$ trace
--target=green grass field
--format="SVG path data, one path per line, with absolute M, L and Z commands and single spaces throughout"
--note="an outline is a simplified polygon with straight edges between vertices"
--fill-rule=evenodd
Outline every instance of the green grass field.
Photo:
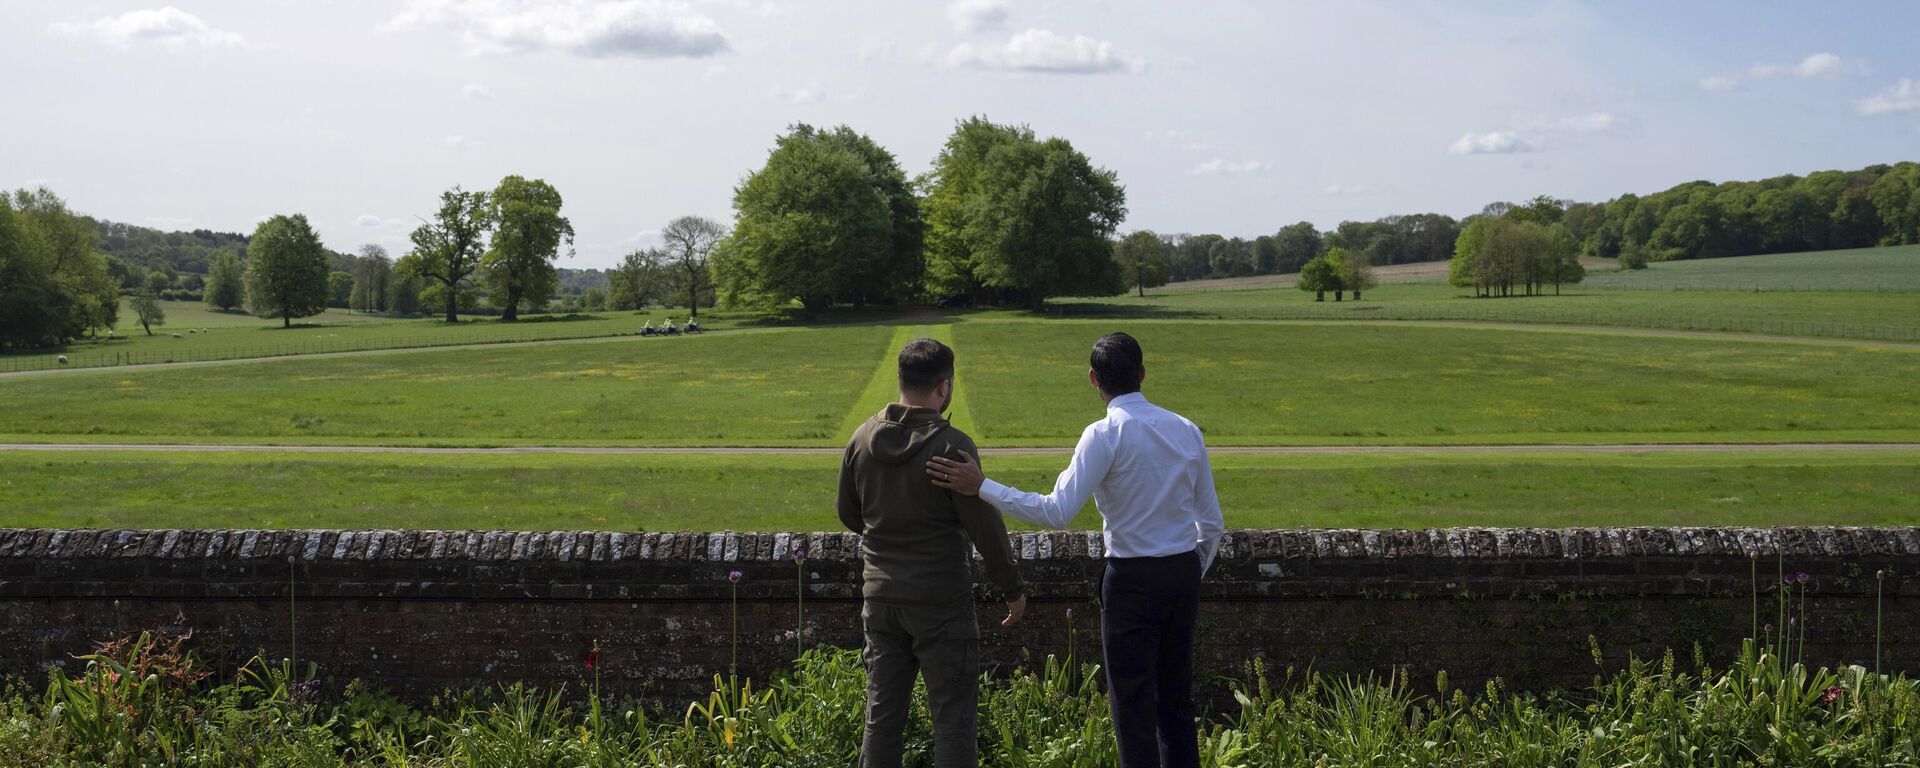
M 1087 348 L 1100 333 L 1122 326 L 1139 335 L 1149 354 L 1148 395 L 1196 419 L 1215 445 L 1867 441 L 1920 440 L 1920 349 L 1707 340 L 1683 337 L 1380 325 L 1165 322 L 998 321 L 982 318 L 929 328 L 869 326 L 731 331 L 686 339 L 641 339 L 273 361 L 142 371 L 97 370 L 0 379 L 0 436 L 41 440 L 138 438 L 212 442 L 368 442 L 402 444 L 838 445 L 852 428 L 890 399 L 893 353 L 916 331 L 951 336 L 959 353 L 960 422 L 987 445 L 1068 445 L 1102 410 L 1084 378 Z
M 1644 270 L 1589 273 L 1585 287 L 1678 290 L 1779 291 L 1920 291 L 1920 245 L 1658 262 Z
M 1177 322 L 1120 324 L 1097 322 L 1051 324 L 978 322 L 955 325 L 963 377 L 975 421 L 995 443 L 1069 443 L 1101 409 L 1085 378 L 1087 348 L 1101 332 L 1123 327 L 1140 339 L 1148 354 L 1148 395 L 1202 424 L 1212 444 L 1576 442 L 1787 441 L 1844 433 L 1863 440 L 1882 430 L 1888 439 L 1911 439 L 1920 427 L 1920 351 L 1756 343 L 1742 344 L 1683 338 L 1367 325 L 1291 325 Z
M 0 453 L 0 520 L 7 526 L 452 528 L 672 530 L 834 530 L 835 455 L 481 455 L 90 452 Z M 1512 453 L 1449 455 L 1416 452 L 1355 455 L 1221 454 L 1213 463 L 1229 527 L 1367 527 L 1660 525 L 1919 524 L 1920 451 L 1831 454 L 1780 452 L 1731 454 L 1662 452 L 1592 456 Z M 1045 489 L 1065 463 L 1065 456 L 989 456 L 989 474 L 1018 487 Z M 1097 529 L 1098 516 L 1085 509 L 1074 526 Z
M 890 329 L 864 326 L 810 330 L 767 329 L 672 339 L 625 339 L 575 344 L 410 352 L 400 354 L 268 361 L 144 371 L 95 370 L 0 380 L 0 399 L 12 404 L 0 418 L 0 432 L 171 435 L 195 440 L 268 437 L 461 438 L 767 444 L 833 440 L 861 385 L 870 377 Z
M 56 356 L 67 355 L 71 368 L 303 355 L 321 353 L 634 335 L 648 320 L 658 325 L 671 316 L 678 325 L 687 319 L 684 310 L 655 309 L 644 312 L 600 313 L 568 316 L 533 315 L 512 324 L 481 316 L 450 325 L 437 318 L 407 318 L 330 310 L 283 329 L 281 322 L 235 312 L 219 312 L 195 302 L 162 302 L 167 314 L 167 325 L 154 327 L 151 337 L 142 331 L 132 310 L 123 308 L 118 331 L 114 338 L 83 341 L 59 350 L 0 356 L 0 372 L 57 368 Z M 702 318 L 704 327 L 716 329 L 763 321 L 762 313 L 712 312 Z M 188 333 L 188 328 L 208 330 L 208 334 Z
M 1364 293 L 1365 301 L 1313 301 L 1314 295 L 1289 288 L 1275 288 L 1070 300 L 1059 301 L 1060 312 L 1075 317 L 1296 320 L 1301 319 L 1452 321 L 1601 326 L 1920 342 L 1920 292 L 1800 292 L 1660 291 L 1567 286 L 1562 295 L 1477 299 L 1464 290 L 1436 283 L 1387 284 Z

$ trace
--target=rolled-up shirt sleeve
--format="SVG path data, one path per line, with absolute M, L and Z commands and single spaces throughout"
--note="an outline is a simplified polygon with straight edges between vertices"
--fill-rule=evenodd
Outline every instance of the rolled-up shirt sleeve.
M 1059 475 L 1052 492 L 1044 495 L 1011 488 L 988 478 L 981 485 L 980 496 L 1004 514 L 1038 525 L 1058 529 L 1065 529 L 1090 498 L 1111 467 L 1113 457 L 1112 448 L 1095 423 L 1084 430 L 1074 452 L 1068 468 Z

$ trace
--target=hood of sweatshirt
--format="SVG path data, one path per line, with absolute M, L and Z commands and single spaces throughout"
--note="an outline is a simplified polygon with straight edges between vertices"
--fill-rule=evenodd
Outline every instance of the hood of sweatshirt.
M 930 442 L 935 440 L 950 424 L 938 411 L 892 402 L 877 416 L 875 427 L 866 433 L 867 444 L 864 448 L 878 461 L 888 464 L 901 464 L 913 458 Z

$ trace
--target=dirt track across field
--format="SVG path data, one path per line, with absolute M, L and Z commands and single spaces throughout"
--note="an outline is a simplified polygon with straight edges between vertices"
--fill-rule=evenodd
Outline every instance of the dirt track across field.
M 612 447 L 560 446 L 458 447 L 232 444 L 122 444 L 0 443 L 0 451 L 75 451 L 319 453 L 496 454 L 709 455 L 838 455 L 843 449 L 834 447 Z M 1742 453 L 1783 451 L 1828 452 L 1916 451 L 1920 443 L 1693 444 L 1623 444 L 1607 445 L 1527 444 L 1448 446 L 1215 446 L 1209 452 L 1220 454 L 1280 454 L 1507 453 L 1514 452 L 1574 454 L 1610 454 L 1656 452 L 1712 453 Z M 987 448 L 981 452 L 988 455 L 1067 455 L 1072 448 L 1064 447 Z

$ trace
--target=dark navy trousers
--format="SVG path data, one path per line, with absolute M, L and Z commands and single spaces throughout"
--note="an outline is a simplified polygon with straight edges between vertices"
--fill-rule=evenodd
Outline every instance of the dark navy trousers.
M 1101 584 L 1102 636 L 1111 712 L 1116 733 L 1120 768 L 1197 768 L 1198 764 L 1196 709 L 1192 692 L 1194 635 L 1202 570 L 1199 555 L 1190 552 L 1166 557 L 1108 558 Z

